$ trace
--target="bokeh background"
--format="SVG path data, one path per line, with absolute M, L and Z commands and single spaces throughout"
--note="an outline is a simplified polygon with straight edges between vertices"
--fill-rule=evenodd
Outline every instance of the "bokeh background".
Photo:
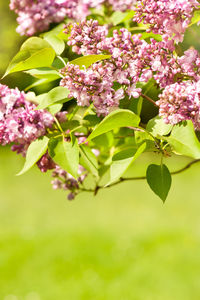
M 200 165 L 196 165 L 186 172 L 173 177 L 173 186 L 165 205 L 152 193 L 145 182 L 130 182 L 102 191 L 95 197 L 90 194 L 85 193 L 77 197 L 75 201 L 70 202 L 66 200 L 66 194 L 62 191 L 52 191 L 50 174 L 41 174 L 38 169 L 34 168 L 22 177 L 14 176 L 21 168 L 23 164 L 23 159 L 10 151 L 9 147 L 0 147 L 0 300 L 160 300 L 200 300 Z M 16 26 L 15 15 L 8 11 L 8 1 L 0 0 L 0 73 L 3 74 L 9 60 L 18 50 L 23 39 L 15 31 Z M 30 78 L 16 74 L 8 77 L 1 82 L 13 87 L 17 86 L 21 89 L 28 85 Z M 158 157 L 146 156 L 136 162 L 131 174 L 144 175 L 147 162 L 156 162 Z M 200 48 L 199 30 L 195 27 L 189 30 L 184 44 L 185 49 L 190 45 Z M 190 159 L 173 158 L 166 162 L 171 170 L 178 168 L 186 164 Z

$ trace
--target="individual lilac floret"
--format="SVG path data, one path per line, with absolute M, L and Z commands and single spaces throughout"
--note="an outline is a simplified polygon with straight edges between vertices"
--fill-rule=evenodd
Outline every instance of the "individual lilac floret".
M 159 97 L 160 97 L 160 100 L 156 102 L 159 107 L 159 115 L 163 118 L 166 123 L 175 124 L 185 120 L 191 120 L 193 123 L 196 129 L 200 129 L 200 81 L 196 82 L 186 81 L 185 82 L 177 83 L 167 86 Z
M 133 20 L 138 23 L 144 22 L 142 23 L 149 25 L 149 30 L 147 31 L 152 31 L 154 33 L 164 35 L 162 34 L 166 34 L 169 38 L 173 38 L 177 42 L 182 42 L 184 33 L 186 29 L 190 22 L 193 15 L 193 11 L 199 6 L 199 2 L 195 0 L 138 0 L 137 3 L 136 13 Z
M 4 85 L 0 85 L 0 144 L 4 145 L 12 143 L 16 145 L 12 148 L 18 152 L 22 152 L 26 150 L 28 145 L 33 141 L 39 137 L 46 135 L 47 128 L 51 128 L 54 122 L 53 116 L 48 112 L 44 110 L 35 110 L 36 105 L 27 100 L 28 94 L 21 92 L 17 89 L 10 89 Z
M 56 166 L 56 165 L 49 155 L 48 152 L 47 153 L 43 155 L 41 159 L 37 162 L 37 165 L 41 172 L 45 173 L 49 170 L 51 170 L 55 168 Z

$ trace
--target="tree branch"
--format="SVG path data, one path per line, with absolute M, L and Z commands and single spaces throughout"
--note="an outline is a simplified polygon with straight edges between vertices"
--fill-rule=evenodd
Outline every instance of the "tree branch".
M 106 187 L 105 188 L 109 188 L 119 184 L 125 181 L 144 180 L 146 179 L 146 176 L 140 176 L 136 177 L 131 177 L 127 178 L 121 177 L 119 180 L 112 184 Z M 171 172 L 171 175 L 174 175 L 179 174 L 187 170 L 193 165 L 199 162 L 200 162 L 200 159 L 197 159 L 192 161 L 182 168 L 176 171 Z M 94 189 L 80 189 L 81 191 L 85 191 L 94 193 L 96 195 L 99 190 L 104 188 L 103 186 L 98 186 Z
M 189 163 L 184 167 L 179 170 L 172 172 L 170 173 L 173 175 L 179 174 L 185 171 L 191 167 L 193 165 L 199 162 L 200 162 L 200 159 L 195 159 L 197 160 L 194 160 Z
M 142 93 L 141 96 L 145 99 L 152 103 L 154 106 L 158 107 L 153 99 L 152 99 L 146 95 Z

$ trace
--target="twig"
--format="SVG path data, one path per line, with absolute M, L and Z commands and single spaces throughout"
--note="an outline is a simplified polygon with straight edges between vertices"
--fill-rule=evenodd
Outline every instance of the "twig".
M 199 162 L 200 162 L 200 159 L 195 159 L 197 160 L 194 160 L 187 164 L 186 166 L 179 170 L 172 172 L 170 173 L 173 175 L 179 174 L 185 171 L 191 167 L 193 165 Z
M 150 102 L 155 106 L 157 107 L 157 106 L 154 100 L 152 99 L 148 96 L 144 94 L 141 94 L 141 96 Z
M 123 182 L 128 181 L 145 180 L 146 178 L 146 176 L 140 176 L 136 177 L 132 177 L 126 178 L 122 177 L 117 181 L 106 187 L 105 188 L 109 188 L 119 184 Z M 192 161 L 182 168 L 176 171 L 171 172 L 171 175 L 174 175 L 179 174 L 187 170 L 193 165 L 199 162 L 200 162 L 200 159 L 197 159 Z M 94 189 L 89 189 L 81 188 L 80 190 L 82 191 L 91 192 L 95 194 L 96 195 L 99 190 L 104 188 L 103 186 L 96 186 L 96 188 Z

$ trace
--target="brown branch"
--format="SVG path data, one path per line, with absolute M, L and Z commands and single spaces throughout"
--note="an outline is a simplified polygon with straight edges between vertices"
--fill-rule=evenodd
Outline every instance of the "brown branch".
M 137 177 L 132 177 L 126 178 L 122 177 L 117 181 L 108 186 L 104 187 L 106 188 L 109 188 L 119 184 L 125 181 L 143 180 L 147 179 L 146 178 L 146 176 L 139 176 Z M 200 162 L 200 159 L 197 159 L 192 161 L 182 168 L 176 171 L 171 172 L 171 175 L 174 175 L 179 174 L 187 170 L 193 165 L 199 162 Z M 96 195 L 99 190 L 105 188 L 102 186 L 98 186 L 94 189 L 86 189 L 82 188 L 79 190 L 84 191 L 91 192 L 95 194 Z
M 170 173 L 173 175 L 179 174 L 185 171 L 191 167 L 193 165 L 199 162 L 200 162 L 200 159 L 195 159 L 197 160 L 194 160 L 189 163 L 184 167 L 179 170 L 172 172 Z
M 153 99 L 152 99 L 148 96 L 142 93 L 141 96 L 145 99 L 152 103 L 154 106 L 158 107 Z

